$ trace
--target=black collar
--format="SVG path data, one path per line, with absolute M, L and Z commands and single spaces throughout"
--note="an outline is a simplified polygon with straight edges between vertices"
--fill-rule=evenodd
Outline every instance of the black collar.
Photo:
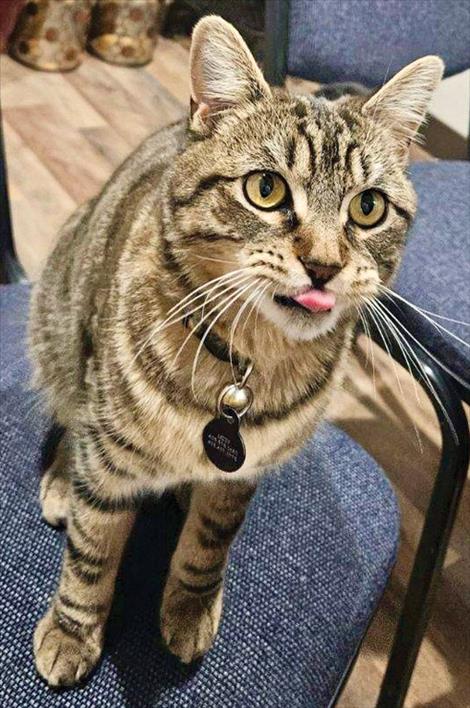
M 233 366 L 237 369 L 240 376 L 243 377 L 251 364 L 250 360 L 238 354 L 232 348 L 232 356 L 230 353 L 228 344 L 215 333 L 211 331 L 203 340 L 206 330 L 204 326 L 195 324 L 192 317 L 189 315 L 184 318 L 184 325 L 188 328 L 192 326 L 192 331 L 203 343 L 209 353 L 219 360 L 228 363 L 232 362 Z

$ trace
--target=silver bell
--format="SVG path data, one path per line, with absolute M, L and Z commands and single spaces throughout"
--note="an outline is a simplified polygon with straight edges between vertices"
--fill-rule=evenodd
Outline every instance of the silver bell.
M 246 386 L 240 388 L 234 384 L 228 384 L 220 393 L 218 406 L 221 413 L 224 407 L 228 407 L 234 410 L 240 417 L 244 415 L 251 406 L 253 399 L 253 394 L 250 388 Z

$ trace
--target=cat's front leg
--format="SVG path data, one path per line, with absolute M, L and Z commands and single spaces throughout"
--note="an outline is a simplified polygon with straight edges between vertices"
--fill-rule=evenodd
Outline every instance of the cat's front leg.
M 164 592 L 160 615 L 160 622 L 162 635 L 170 651 L 187 664 L 205 654 L 211 646 L 217 632 L 222 609 L 223 585 L 224 573 L 230 546 L 243 521 L 247 507 L 256 485 L 243 482 L 226 481 L 195 485 L 192 493 L 190 507 L 171 565 Z
M 34 653 L 38 672 L 52 686 L 71 686 L 83 679 L 97 663 L 102 651 L 104 630 L 112 600 L 115 580 L 123 549 L 133 524 L 134 512 L 121 509 L 119 504 L 104 499 L 100 488 L 92 483 L 86 467 L 93 463 L 93 474 L 99 475 L 100 471 L 86 446 L 82 445 L 82 450 L 76 461 L 76 475 L 70 487 L 70 496 L 67 523 L 67 539 L 59 587 L 46 614 L 37 626 L 34 636 Z

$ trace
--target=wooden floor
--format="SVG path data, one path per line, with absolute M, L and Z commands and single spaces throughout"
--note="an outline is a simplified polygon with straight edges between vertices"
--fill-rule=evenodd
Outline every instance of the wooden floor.
M 78 70 L 64 75 L 34 72 L 2 56 L 1 89 L 14 226 L 20 256 L 31 278 L 36 276 L 53 242 L 58 228 L 75 206 L 96 193 L 110 173 L 146 135 L 183 115 L 188 104 L 188 51 L 182 44 L 161 39 L 152 64 L 140 70 L 114 67 L 88 56 Z M 402 510 L 402 543 L 396 568 L 339 705 L 343 708 L 373 708 L 391 639 L 410 569 L 439 456 L 439 435 L 431 407 L 422 394 L 418 404 L 408 375 L 396 367 L 404 392 L 402 396 L 390 361 L 374 346 L 375 388 L 367 360 L 368 344 L 362 340 L 351 364 L 344 391 L 336 400 L 333 413 L 336 420 L 380 462 L 396 490 Z M 467 486 L 438 593 L 434 614 L 419 659 L 406 704 L 407 708 L 464 708 L 470 706 L 470 494 Z M 417 423 L 422 449 L 418 445 L 412 422 Z

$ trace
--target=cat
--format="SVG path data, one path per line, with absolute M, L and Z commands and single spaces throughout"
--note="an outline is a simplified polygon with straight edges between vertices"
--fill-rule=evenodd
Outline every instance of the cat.
M 189 508 L 167 578 L 160 613 L 161 633 L 170 651 L 187 663 L 205 654 L 212 644 L 221 617 L 224 574 L 228 553 L 260 476 L 290 458 L 313 433 L 342 377 L 362 304 L 378 296 L 380 284 L 388 284 L 395 273 L 416 206 L 415 194 L 406 174 L 409 148 L 444 69 L 440 58 L 429 56 L 411 63 L 372 96 L 346 95 L 336 98 L 293 96 L 269 86 L 239 33 L 223 19 L 209 15 L 194 27 L 191 51 L 191 109 L 189 117 L 149 137 L 110 179 L 99 196 L 85 204 L 69 219 L 33 293 L 30 317 L 30 347 L 35 386 L 43 391 L 52 417 L 65 429 L 53 463 L 42 479 L 40 494 L 44 518 L 54 525 L 67 523 L 67 539 L 59 587 L 33 638 L 38 673 L 52 686 L 70 686 L 87 676 L 99 659 L 118 566 L 140 499 L 147 494 L 190 489 Z M 212 419 L 239 426 L 247 454 L 243 464 L 231 474 L 216 466 L 201 433 Z

